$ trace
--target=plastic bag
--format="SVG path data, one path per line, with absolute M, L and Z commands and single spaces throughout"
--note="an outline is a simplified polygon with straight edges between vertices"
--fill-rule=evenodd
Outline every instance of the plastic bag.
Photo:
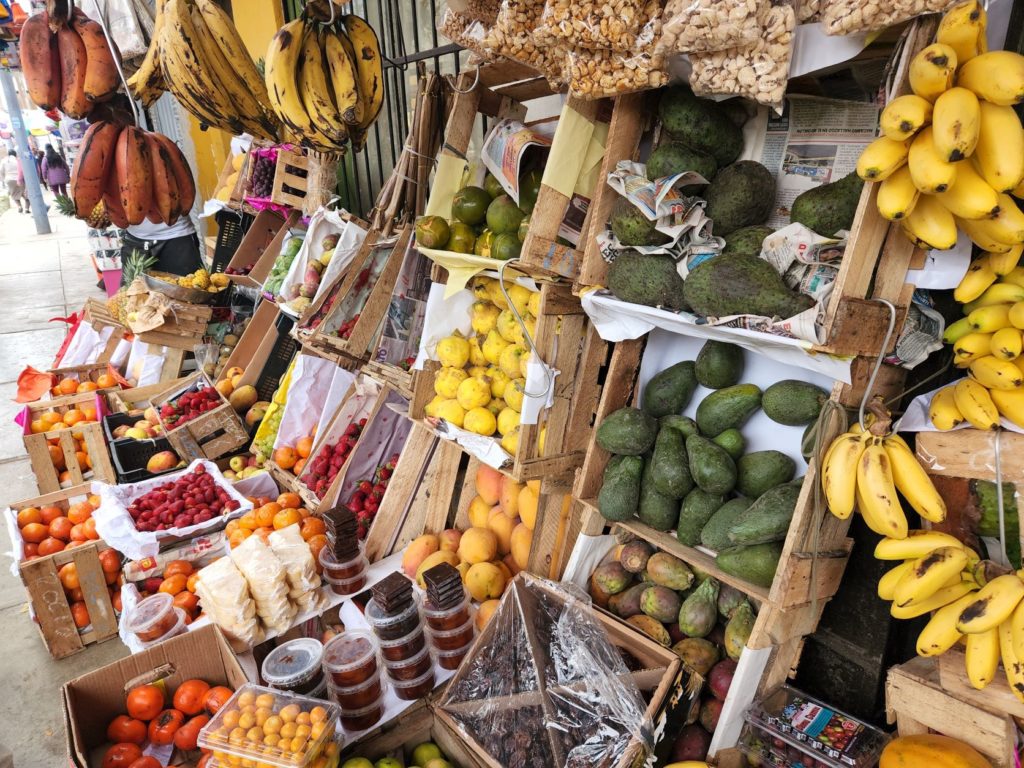
M 489 33 L 489 25 L 482 21 L 473 17 L 467 13 L 455 9 L 449 5 L 442 14 L 438 23 L 438 32 L 447 39 L 475 53 L 485 59 L 492 61 L 500 58 L 487 48 L 485 41 Z
M 690 83 L 694 93 L 699 96 L 726 95 L 747 97 L 781 111 L 783 99 L 786 90 L 796 21 L 794 9 L 789 4 L 774 5 L 765 15 L 764 36 L 752 45 L 710 53 L 690 56 L 692 67 Z
M 958 0 L 895 0 L 889 3 L 866 3 L 861 0 L 829 0 L 821 12 L 821 22 L 825 33 L 829 35 L 848 35 L 853 33 L 880 30 L 925 14 L 943 12 L 955 4 Z
M 483 44 L 494 55 L 499 55 L 520 62 L 541 72 L 553 85 L 564 82 L 564 70 L 566 47 L 536 40 L 533 33 L 538 26 L 544 9 L 544 0 L 503 0 L 494 25 L 490 30 Z
M 523 573 L 513 582 L 488 625 L 448 687 L 441 704 L 467 738 L 477 743 L 497 762 L 508 767 L 549 766 L 560 768 L 615 766 L 633 745 L 648 753 L 653 747 L 643 699 L 618 649 L 611 642 L 580 591 Z
M 624 93 L 661 87 L 667 84 L 669 79 L 664 58 L 658 51 L 663 26 L 660 0 L 650 0 L 644 7 L 642 16 L 644 23 L 635 39 L 635 47 L 632 53 L 619 53 L 608 50 L 594 50 L 583 48 L 574 48 L 569 52 L 567 69 L 570 93 L 581 98 L 590 99 L 616 96 Z
M 664 15 L 664 28 L 659 50 L 663 55 L 709 52 L 750 45 L 756 42 L 762 33 L 764 17 L 771 3 L 766 0 L 668 0 Z
M 643 0 L 584 0 L 578 3 L 567 0 L 546 0 L 535 35 L 536 41 L 561 40 L 566 44 L 576 47 L 625 52 L 636 49 L 638 32 L 648 16 Z
M 252 646 L 262 641 L 264 634 L 256 617 L 256 608 L 244 577 L 229 557 L 223 557 L 199 571 L 196 589 L 203 612 L 231 638 L 246 646 Z
M 286 571 L 282 563 L 259 536 L 251 536 L 230 551 L 230 558 L 238 570 L 244 577 L 256 606 L 256 613 L 266 628 L 279 634 L 290 628 L 296 609 L 288 600 L 289 590 Z
M 293 601 L 303 613 L 320 606 L 322 596 L 318 591 L 322 584 L 320 576 L 316 572 L 316 565 L 308 544 L 301 536 L 298 524 L 294 524 L 283 529 L 272 532 L 268 537 L 268 542 L 273 553 L 282 564 L 286 572 L 289 586 L 289 599 Z

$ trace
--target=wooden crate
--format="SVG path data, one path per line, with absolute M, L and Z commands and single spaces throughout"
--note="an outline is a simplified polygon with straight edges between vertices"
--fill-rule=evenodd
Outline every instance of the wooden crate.
M 82 650 L 87 646 L 117 636 L 117 621 L 102 568 L 99 561 L 99 554 L 109 548 L 102 540 L 96 540 L 50 555 L 19 563 L 18 568 L 44 643 L 53 658 L 60 659 Z M 76 626 L 58 575 L 59 568 L 69 563 L 75 563 L 91 623 L 86 631 L 80 632 Z M 14 503 L 10 507 L 15 513 L 28 507 L 57 506 L 65 510 L 76 500 L 83 500 L 91 491 L 87 483 Z
M 185 384 L 186 376 L 172 381 L 162 382 L 145 386 L 111 392 L 107 396 L 112 412 L 121 413 L 126 413 L 132 410 L 144 409 L 152 405 L 152 398 L 164 393 L 170 388 L 176 388 Z
M 886 683 L 886 707 L 888 723 L 896 725 L 899 735 L 903 736 L 935 732 L 963 741 L 985 755 L 998 768 L 1012 768 L 1015 764 L 1013 749 L 1017 739 L 1017 730 L 1013 718 L 1004 711 L 992 710 L 978 706 L 973 701 L 943 690 L 939 683 L 939 672 L 936 660 L 918 658 L 889 670 Z
M 325 349 L 342 357 L 365 362 L 379 334 L 390 304 L 392 294 L 412 232 L 412 226 L 406 225 L 401 228 L 396 236 L 384 239 L 377 231 L 368 232 L 352 262 L 336 285 L 326 292 L 304 312 L 298 323 L 296 334 L 304 337 L 310 346 Z M 346 339 L 338 335 L 340 325 L 355 319 Z
M 996 714 L 1005 714 L 1018 719 L 1024 718 L 1024 704 L 1011 690 L 1002 666 L 998 670 L 993 681 L 982 690 L 975 689 L 967 678 L 965 670 L 965 655 L 962 647 L 955 646 L 937 658 L 938 680 L 940 687 L 955 698 Z
M 300 150 L 294 151 L 281 148 L 278 151 L 271 197 L 272 202 L 295 209 L 302 210 L 308 188 L 308 177 L 310 170 L 310 158 Z
M 595 412 L 601 394 L 600 373 L 608 358 L 610 346 L 600 338 L 566 284 L 542 283 L 540 310 L 533 339 L 539 358 L 560 373 L 553 380 L 552 406 L 541 413 L 540 424 L 521 424 L 518 450 L 501 469 L 518 481 L 556 476 L 572 472 L 583 463 Z M 429 360 L 426 368 L 417 374 L 410 416 L 436 427 L 437 420 L 425 419 L 424 408 L 434 396 L 434 379 L 440 364 Z M 545 448 L 543 456 L 539 453 L 538 442 L 541 428 L 545 428 Z
M 211 306 L 172 301 L 173 312 L 166 317 L 163 324 L 156 329 L 136 334 L 139 340 L 149 344 L 174 348 L 189 353 L 202 341 L 213 313 Z
M 242 239 L 230 260 L 225 266 L 225 272 L 229 269 L 239 269 L 251 264 L 253 268 L 246 274 L 227 274 L 228 278 L 235 284 L 245 287 L 258 288 L 263 281 L 253 275 L 257 265 L 265 266 L 264 278 L 271 268 L 280 248 L 280 244 L 283 240 L 282 229 L 287 234 L 288 222 L 294 223 L 299 216 L 289 214 L 287 219 L 275 211 L 268 209 L 258 213 Z M 271 247 L 275 242 L 279 244 L 276 251 Z
M 292 324 L 290 318 L 282 313 L 274 302 L 262 301 L 250 321 L 220 373 L 218 381 L 222 380 L 227 371 L 234 367 L 242 368 L 244 372 L 237 386 L 252 385 L 257 389 L 260 400 L 266 401 L 270 400 L 298 347 L 294 340 L 279 329 L 286 325 L 289 329 Z
M 478 755 L 438 715 L 432 704 L 425 700 L 417 702 L 394 719 L 353 741 L 346 744 L 342 752 L 342 762 L 351 757 L 360 756 L 375 762 L 386 757 L 397 758 L 402 766 L 410 763 L 412 749 L 423 742 L 433 742 L 439 747 L 450 762 L 462 768 L 482 768 Z
M 24 417 L 23 440 L 40 493 L 51 493 L 61 490 L 60 473 L 51 460 L 48 441 L 57 440 L 70 476 L 70 485 L 78 485 L 87 479 L 110 483 L 117 482 L 100 420 L 106 411 L 106 402 L 103 393 L 89 392 L 26 404 L 22 413 Z M 80 422 L 70 429 L 64 428 L 38 433 L 31 433 L 31 423 L 44 413 L 53 411 L 61 414 L 86 405 L 95 409 L 97 421 Z M 80 434 L 88 453 L 90 467 L 78 461 L 74 442 L 76 434 Z
M 96 383 L 101 375 L 110 373 L 111 365 L 105 361 L 90 364 L 55 368 L 49 370 L 48 373 L 55 377 L 55 382 L 67 378 L 75 379 L 81 383 L 88 382 Z M 121 388 L 115 384 L 115 387 L 109 387 L 95 391 L 106 392 Z
M 240 209 L 243 200 L 245 185 L 249 172 L 249 157 L 246 151 L 245 157 L 229 195 L 227 200 L 221 200 L 233 209 Z M 236 173 L 233 163 L 233 155 L 229 155 L 219 175 L 214 192 L 218 194 L 225 187 L 230 176 Z
M 249 443 L 250 437 L 239 415 L 221 395 L 221 405 L 177 427 L 168 429 L 161 418 L 165 436 L 179 457 L 187 462 L 197 458 L 216 459 L 238 450 Z M 208 387 L 213 387 L 202 373 L 196 373 L 149 399 L 159 413 L 161 406 L 175 399 L 186 391 L 194 388 L 201 383 Z

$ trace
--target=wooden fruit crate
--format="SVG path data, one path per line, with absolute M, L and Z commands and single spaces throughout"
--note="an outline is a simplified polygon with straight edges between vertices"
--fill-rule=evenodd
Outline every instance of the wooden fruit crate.
M 293 322 L 289 316 L 281 312 L 274 302 L 262 301 L 221 371 L 221 378 L 231 368 L 238 367 L 244 370 L 238 386 L 251 385 L 256 387 L 260 401 L 270 401 L 299 346 L 289 334 Z
M 88 382 L 97 383 L 100 376 L 111 373 L 111 365 L 105 361 L 82 365 L 62 367 L 50 369 L 48 373 L 55 377 L 56 382 L 66 378 L 75 379 L 81 383 Z M 114 387 L 107 387 L 95 391 L 106 392 L 121 388 L 116 384 Z
M 940 686 L 938 666 L 935 659 L 918 658 L 889 670 L 886 683 L 886 707 L 888 723 L 896 725 L 898 734 L 902 736 L 935 732 L 963 741 L 985 755 L 998 768 L 1012 768 L 1015 764 L 1013 748 L 1017 740 L 1017 729 L 1012 717 L 1004 711 L 979 707 L 972 701 L 946 691 Z
M 426 699 L 417 702 L 394 719 L 347 744 L 342 752 L 341 763 L 353 756 L 361 756 L 375 762 L 386 757 L 398 759 L 400 764 L 407 765 L 413 748 L 425 742 L 432 742 L 438 746 L 450 762 L 463 768 L 482 768 L 477 754 L 441 719 L 433 706 Z
M 110 548 L 102 541 L 97 539 L 51 555 L 19 563 L 19 572 L 44 643 L 53 658 L 60 659 L 82 650 L 89 645 L 107 640 L 117 635 L 117 620 L 103 571 L 99 561 L 99 554 Z M 58 575 L 59 568 L 69 563 L 75 563 L 91 623 L 83 633 L 76 626 Z M 65 510 L 76 500 L 82 500 L 90 494 L 90 487 L 88 483 L 14 503 L 10 507 L 15 513 L 28 507 L 57 506 Z
M 962 647 L 955 647 L 937 657 L 938 681 L 941 688 L 955 698 L 996 714 L 1004 714 L 1016 718 L 1024 718 L 1024 704 L 1011 690 L 1002 665 L 998 670 L 993 681 L 982 690 L 975 689 L 967 678 L 965 670 L 965 655 Z
M 601 393 L 600 374 L 608 359 L 609 345 L 600 338 L 566 284 L 542 283 L 540 310 L 533 339 L 539 358 L 560 373 L 554 378 L 551 407 L 542 412 L 539 424 L 521 424 L 517 453 L 501 469 L 518 481 L 569 474 L 583 463 L 594 415 Z M 424 420 L 424 408 L 434 396 L 434 378 L 441 365 L 431 361 L 417 375 L 414 395 L 409 415 L 416 420 Z M 539 453 L 538 440 L 542 426 L 545 430 L 545 455 Z M 438 423 L 427 419 L 432 428 Z
M 177 427 L 169 429 L 164 424 L 164 434 L 179 457 L 187 462 L 197 458 L 216 459 L 238 450 L 250 442 L 249 434 L 239 416 L 227 400 L 220 396 L 221 405 Z M 151 405 L 159 411 L 162 406 L 203 381 L 207 387 L 213 387 L 202 373 L 195 373 L 150 398 Z
M 263 272 L 264 278 L 271 268 L 280 248 L 280 244 L 283 240 L 282 230 L 287 233 L 289 220 L 292 227 L 299 216 L 290 214 L 287 219 L 275 211 L 268 209 L 258 213 L 246 232 L 230 260 L 224 267 L 225 273 L 228 268 L 238 269 L 251 264 L 253 268 L 247 275 L 227 274 L 228 278 L 234 283 L 246 287 L 257 288 L 262 284 L 262 280 L 252 274 L 257 271 L 256 267 L 261 265 L 265 268 Z M 275 242 L 279 245 L 276 251 L 271 247 Z
M 212 306 L 193 304 L 173 300 L 172 306 L 173 312 L 166 317 L 163 324 L 156 329 L 136 334 L 139 340 L 149 344 L 174 348 L 186 352 L 191 352 L 197 344 L 201 343 L 206 333 L 213 311 Z
M 112 392 L 107 395 L 111 411 L 117 413 L 126 413 L 132 410 L 144 409 L 152 405 L 152 398 L 164 393 L 170 388 L 175 388 L 185 385 L 186 376 L 172 381 L 160 382 L 155 384 Z
M 412 226 L 406 225 L 394 236 L 384 239 L 377 230 L 368 233 L 342 278 L 304 312 L 298 323 L 296 332 L 307 345 L 355 360 L 366 361 L 385 321 L 395 283 L 401 270 L 404 256 L 412 234 Z M 338 334 L 340 326 L 355 319 L 347 338 L 341 338 Z
M 23 440 L 40 493 L 51 493 L 61 490 L 60 473 L 51 459 L 48 441 L 55 440 L 63 455 L 66 469 L 70 476 L 70 486 L 79 485 L 86 479 L 110 483 L 117 482 L 100 420 L 106 412 L 106 402 L 104 396 L 96 392 L 89 392 L 26 404 L 22 412 L 24 417 Z M 31 423 L 44 413 L 53 411 L 61 414 L 87 405 L 95 410 L 97 421 L 80 422 L 73 427 L 35 433 L 31 433 Z M 88 453 L 89 466 L 78 460 L 74 435 L 79 435 Z

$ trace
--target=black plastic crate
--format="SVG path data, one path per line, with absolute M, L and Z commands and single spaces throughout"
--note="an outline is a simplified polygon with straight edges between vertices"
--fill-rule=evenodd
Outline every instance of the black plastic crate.
M 291 329 L 294 324 L 294 320 L 281 312 L 275 322 L 278 338 L 265 364 L 255 385 L 257 390 L 259 400 L 270 402 L 274 393 L 277 389 L 281 378 L 285 373 L 292 359 L 299 348 L 299 343 L 289 335 Z
M 177 467 L 173 467 L 165 472 L 157 473 L 149 472 L 146 468 L 146 464 L 151 457 L 160 452 L 172 450 L 170 442 L 164 437 L 144 440 L 137 440 L 129 438 L 122 438 L 111 441 L 109 447 L 118 483 L 133 483 L 176 471 Z
M 106 442 L 111 443 L 122 438 L 118 438 L 112 433 L 118 426 L 131 426 L 139 421 L 144 420 L 142 416 L 133 416 L 126 413 L 111 413 L 104 416 L 102 421 Z
M 236 252 L 245 234 L 255 218 L 249 214 L 241 213 L 242 214 L 222 210 L 215 215 L 218 231 L 210 272 L 223 272 Z

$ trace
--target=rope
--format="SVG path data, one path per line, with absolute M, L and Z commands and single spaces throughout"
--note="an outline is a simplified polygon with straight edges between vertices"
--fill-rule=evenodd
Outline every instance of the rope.
M 862 428 L 866 430 L 865 417 L 865 410 L 879 373 L 895 327 L 896 317 L 896 307 L 886 299 L 871 299 L 888 307 L 890 315 L 887 329 L 880 352 L 876 359 L 874 367 L 866 385 L 864 394 L 861 401 L 858 414 L 858 420 Z

